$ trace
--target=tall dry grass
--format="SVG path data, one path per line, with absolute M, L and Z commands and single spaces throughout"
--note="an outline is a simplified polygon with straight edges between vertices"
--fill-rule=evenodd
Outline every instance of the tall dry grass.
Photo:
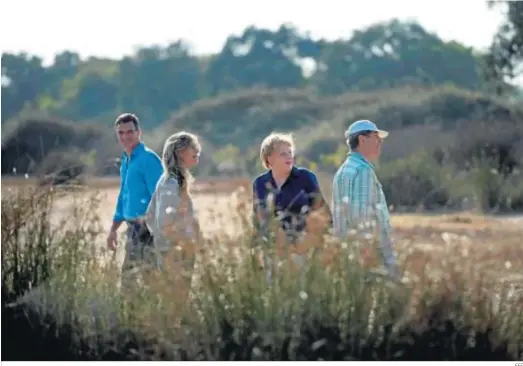
M 394 237 L 403 276 L 401 284 L 382 275 L 376 257 L 362 257 L 360 248 L 375 248 L 373 238 L 355 237 L 343 243 L 314 230 L 297 249 L 286 245 L 277 230 L 269 231 L 264 241 L 255 241 L 250 222 L 251 209 L 248 195 L 237 194 L 236 235 L 224 234 L 208 237 L 196 247 L 173 247 L 170 263 L 163 272 L 153 272 L 143 276 L 143 281 L 126 292 L 119 291 L 119 265 L 93 244 L 103 232 L 99 219 L 99 194 L 86 195 L 71 189 L 26 187 L 2 196 L 2 306 L 3 327 L 13 335 L 4 355 L 9 359 L 199 359 L 216 360 L 239 359 L 396 359 L 400 360 L 441 359 L 517 359 L 523 357 L 523 328 L 522 279 L 518 276 L 523 265 L 519 234 L 488 231 L 455 234 L 423 228 L 402 231 Z M 195 271 L 187 273 L 175 259 L 183 249 L 196 257 Z M 56 223 L 53 212 L 57 198 L 66 195 L 72 204 L 61 208 L 64 221 Z M 298 269 L 289 259 L 294 250 L 307 257 L 307 267 Z M 271 259 L 261 270 L 255 243 Z M 272 269 L 272 280 L 267 282 L 265 269 Z M 190 287 L 185 279 L 192 275 Z

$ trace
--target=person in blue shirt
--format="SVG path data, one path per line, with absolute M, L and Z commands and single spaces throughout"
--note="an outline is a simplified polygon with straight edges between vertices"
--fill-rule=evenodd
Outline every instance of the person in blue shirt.
M 124 150 L 121 160 L 120 173 L 120 190 L 112 224 L 107 239 L 108 248 L 115 250 L 117 246 L 117 232 L 123 222 L 127 223 L 127 233 L 126 252 L 122 272 L 131 269 L 140 261 L 146 260 L 147 251 L 139 237 L 144 227 L 144 216 L 163 170 L 160 158 L 155 152 L 145 146 L 141 139 L 140 121 L 136 115 L 129 113 L 124 113 L 116 118 L 115 127 L 118 139 Z
M 294 165 L 295 145 L 291 134 L 272 133 L 261 142 L 260 159 L 267 172 L 257 177 L 253 182 L 254 208 L 254 226 L 263 236 L 266 232 L 270 219 L 275 217 L 286 235 L 287 240 L 291 243 L 295 243 L 302 237 L 307 225 L 307 219 L 310 213 L 321 208 L 328 208 L 321 192 L 318 180 L 315 174 L 309 170 Z

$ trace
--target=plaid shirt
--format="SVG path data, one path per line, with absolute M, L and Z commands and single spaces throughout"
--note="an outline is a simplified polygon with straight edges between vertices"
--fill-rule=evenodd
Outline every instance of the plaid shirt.
M 340 238 L 347 238 L 350 230 L 362 225 L 376 224 L 379 234 L 380 248 L 386 267 L 394 266 L 396 261 L 390 238 L 391 229 L 388 208 L 384 193 L 376 175 L 373 166 L 360 154 L 356 152 L 351 152 L 343 164 L 338 170 L 333 179 L 333 219 L 334 233 Z

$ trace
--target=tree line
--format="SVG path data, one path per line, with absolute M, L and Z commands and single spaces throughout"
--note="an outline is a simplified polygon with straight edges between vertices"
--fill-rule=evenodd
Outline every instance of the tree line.
M 320 95 L 336 95 L 351 91 L 369 91 L 406 85 L 432 86 L 450 84 L 469 90 L 488 90 L 485 68 L 487 61 L 492 65 L 489 77 L 505 81 L 501 74 L 513 71 L 508 60 L 510 56 L 488 58 L 471 48 L 454 41 L 446 42 L 414 22 L 403 22 L 396 19 L 356 31 L 350 39 L 332 41 L 314 40 L 290 25 L 283 25 L 275 31 L 248 26 L 240 36 L 230 35 L 219 53 L 203 57 L 192 55 L 186 43 L 180 40 L 164 47 L 152 46 L 140 48 L 133 54 L 117 60 L 94 57 L 82 60 L 77 53 L 65 50 L 57 54 L 51 66 L 44 66 L 38 55 L 2 53 L 2 124 L 28 111 L 44 113 L 72 120 L 106 121 L 121 111 L 135 111 L 145 122 L 145 129 L 156 127 L 182 107 L 200 99 L 217 97 L 222 94 L 254 87 L 281 88 L 307 88 Z M 503 41 L 493 41 L 492 55 L 500 54 Z M 517 8 L 521 3 L 515 3 L 510 8 Z

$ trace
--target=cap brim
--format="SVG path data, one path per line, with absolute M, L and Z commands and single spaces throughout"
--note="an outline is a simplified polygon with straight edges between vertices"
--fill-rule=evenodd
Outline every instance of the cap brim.
M 389 132 L 387 131 L 382 130 L 378 130 L 378 136 L 383 139 L 387 137 L 389 134 Z

